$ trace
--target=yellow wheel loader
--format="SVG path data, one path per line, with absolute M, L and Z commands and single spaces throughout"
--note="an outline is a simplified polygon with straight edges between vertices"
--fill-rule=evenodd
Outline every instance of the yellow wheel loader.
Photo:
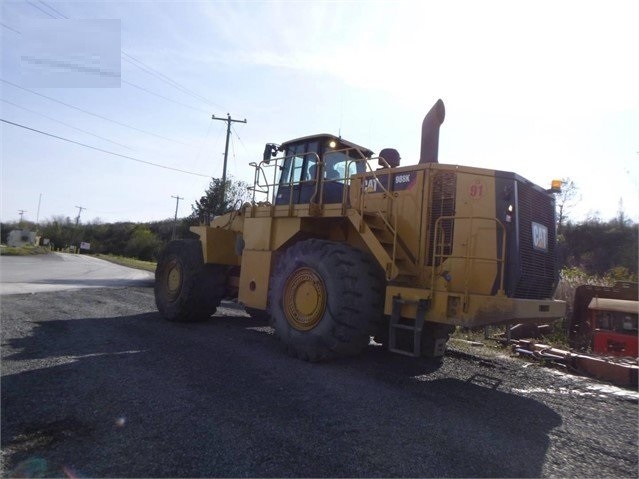
M 542 188 L 511 172 L 438 163 L 439 129 L 446 113 L 440 99 L 427 114 L 422 125 L 421 155 L 418 164 L 400 167 L 400 154 L 388 147 L 375 156 L 373 151 L 331 134 L 312 135 L 278 144 L 267 143 L 262 160 L 251 164 L 255 169 L 252 202 L 192 229 L 200 239 L 170 242 L 157 264 L 155 291 L 157 308 L 170 321 L 195 321 L 209 318 L 223 299 L 236 298 L 252 315 L 269 317 L 275 332 L 291 355 L 311 361 L 356 355 L 366 348 L 372 336 L 391 351 L 415 357 L 441 358 L 454 326 L 476 327 L 487 325 L 564 318 L 566 303 L 552 299 L 557 282 L 554 190 Z

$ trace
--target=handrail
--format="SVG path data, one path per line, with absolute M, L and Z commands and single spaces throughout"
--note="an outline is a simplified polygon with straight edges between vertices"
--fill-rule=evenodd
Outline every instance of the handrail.
M 254 162 L 249 164 L 255 168 L 254 183 L 250 189 L 254 191 L 253 202 L 255 202 L 255 193 L 262 193 L 269 197 L 271 188 L 281 186 L 277 178 L 278 167 L 280 171 L 285 160 L 300 155 L 296 154 L 263 160 L 258 165 Z M 374 178 L 381 187 L 383 192 L 388 194 L 389 197 L 392 196 L 388 188 L 381 184 L 375 172 L 369 164 L 369 160 L 358 148 L 343 148 L 345 149 L 335 150 L 325 153 L 325 156 L 354 151 L 357 152 L 360 158 L 352 158 L 349 154 L 346 164 L 346 174 L 350 169 L 350 165 L 354 163 L 364 163 L 365 167 L 366 173 L 372 173 Z M 320 165 L 318 172 L 318 177 L 310 180 L 292 181 L 285 185 L 291 187 L 309 181 L 319 180 L 320 183 L 326 181 L 321 174 L 326 163 L 320 159 L 316 152 L 310 152 L 302 155 L 313 155 L 316 159 L 316 164 Z M 349 186 L 351 181 L 350 176 L 346 176 L 335 179 L 341 182 L 345 186 Z M 272 182 L 269 182 L 266 171 L 268 167 L 273 169 L 273 177 Z M 343 188 L 342 203 L 346 203 L 348 188 Z M 383 160 L 387 165 L 387 162 L 381 157 L 370 158 L 370 160 Z M 317 187 L 315 193 L 322 191 Z M 271 201 L 274 202 L 275 197 L 270 197 Z M 320 196 L 320 204 L 323 199 Z
M 266 177 L 263 168 L 255 162 L 251 162 L 248 166 L 253 166 L 255 169 L 253 186 L 250 186 L 249 189 L 253 191 L 252 202 L 254 204 L 257 202 L 255 197 L 256 193 L 261 193 L 265 194 L 268 200 L 268 193 L 269 191 L 267 186 L 265 190 L 263 189 L 258 189 L 264 185 L 260 184 L 259 180 L 260 172 L 266 182 Z
M 383 157 L 366 157 L 361 150 L 354 148 L 345 148 L 326 152 L 321 160 L 315 151 L 303 155 L 314 155 L 315 162 L 318 166 L 316 177 L 309 180 L 291 181 L 283 184 L 279 183 L 277 175 L 286 160 L 300 155 L 291 155 L 262 160 L 259 164 L 251 163 L 255 170 L 253 190 L 253 204 L 256 204 L 255 193 L 263 193 L 270 201 L 273 206 L 276 202 L 275 194 L 277 187 L 286 186 L 290 188 L 289 201 L 289 207 L 292 212 L 293 204 L 293 186 L 300 185 L 310 182 L 314 182 L 314 190 L 309 200 L 310 204 L 324 205 L 324 190 L 322 186 L 327 180 L 322 176 L 326 163 L 326 157 L 342 153 L 347 157 L 344 176 L 333 180 L 342 184 L 342 213 L 345 214 L 352 180 L 350 173 L 353 164 L 364 163 L 364 173 L 357 174 L 366 176 L 368 181 L 375 181 L 378 189 L 376 193 L 384 193 L 387 200 L 387 212 L 379 210 L 372 212 L 381 218 L 388 231 L 392 234 L 392 244 L 391 261 L 396 268 L 398 241 L 398 221 L 396 193 L 390 191 L 392 179 L 392 168 L 374 170 L 370 162 L 376 160 L 386 165 L 389 165 Z M 365 196 L 371 193 L 363 183 L 356 209 L 363 218 Z M 269 182 L 267 171 L 268 167 L 273 169 L 272 182 Z M 380 179 L 378 173 L 388 176 L 385 185 Z M 353 158 L 353 152 L 357 153 L 358 158 Z
M 392 246 L 391 259 L 392 263 L 396 268 L 398 237 L 398 229 L 397 224 L 398 220 L 397 203 L 395 200 L 397 194 L 390 191 L 390 187 L 392 179 L 392 171 L 391 167 L 380 170 L 373 170 L 369 162 L 367 160 L 366 165 L 367 170 L 366 174 L 372 174 L 372 178 L 380 188 L 380 192 L 385 194 L 388 201 L 388 211 L 386 215 L 379 210 L 374 213 L 381 218 L 388 230 L 392 235 Z M 371 194 L 364 184 L 359 199 L 358 210 L 363 217 L 363 211 L 364 199 L 366 195 Z M 387 184 L 385 185 L 379 180 L 377 171 L 387 176 Z M 369 160 L 382 160 L 384 164 L 389 165 L 383 157 L 374 157 Z M 392 218 L 392 225 L 388 217 L 388 212 L 390 212 L 390 218 Z
M 499 265 L 500 269 L 499 275 L 500 279 L 498 294 L 504 294 L 504 281 L 506 246 L 506 229 L 503 223 L 499 219 L 494 217 L 474 216 L 442 216 L 438 218 L 435 223 L 435 233 L 433 238 L 432 253 L 431 291 L 435 290 L 436 267 L 435 258 L 446 259 L 464 259 L 465 276 L 465 289 L 464 294 L 468 296 L 468 282 L 470 262 L 478 260 L 483 261 L 493 261 Z M 471 256 L 470 253 L 474 245 L 472 242 L 473 220 L 493 221 L 502 229 L 502 240 L 501 257 L 496 256 L 492 257 Z M 440 231 L 444 232 L 442 222 L 448 220 L 470 220 L 469 239 L 466 243 L 465 255 L 457 255 L 437 253 L 438 246 L 440 246 L 438 240 Z
M 314 180 L 305 180 L 295 181 L 291 180 L 283 185 L 278 182 L 277 173 L 282 170 L 282 166 L 286 159 L 301 156 L 315 156 L 317 164 L 323 167 L 323 163 L 320 159 L 316 152 L 309 152 L 302 155 L 295 154 L 261 161 L 257 164 L 253 162 L 249 165 L 255 167 L 254 182 L 252 189 L 253 191 L 253 203 L 255 203 L 255 193 L 264 193 L 268 200 L 270 196 L 271 203 L 275 205 L 275 187 L 280 186 L 287 186 L 292 189 L 289 198 L 289 207 L 293 206 L 293 199 L 292 190 L 293 186 L 304 184 Z M 270 167 L 273 171 L 273 179 L 270 183 L 266 171 Z M 311 199 L 317 196 L 318 185 L 316 181 L 314 192 Z

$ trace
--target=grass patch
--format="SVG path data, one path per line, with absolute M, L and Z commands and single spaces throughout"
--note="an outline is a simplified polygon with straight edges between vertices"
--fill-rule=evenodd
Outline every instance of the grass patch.
M 0 255 L 7 256 L 27 256 L 32 255 L 47 254 L 51 252 L 50 247 L 45 247 L 28 245 L 21 247 L 10 247 L 2 245 L 0 248 Z
M 155 262 L 138 260 L 138 259 L 121 256 L 102 254 L 96 254 L 95 257 L 117 264 L 128 267 L 138 269 L 155 272 L 157 263 Z

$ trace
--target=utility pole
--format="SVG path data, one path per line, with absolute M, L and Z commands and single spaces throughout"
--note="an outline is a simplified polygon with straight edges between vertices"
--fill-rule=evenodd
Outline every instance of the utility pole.
M 72 241 L 71 241 L 74 253 L 80 253 L 80 248 L 78 244 L 77 249 L 76 248 L 75 242 L 77 237 L 77 228 L 79 223 L 80 217 L 82 210 L 87 208 L 85 208 L 80 206 L 74 206 L 79 209 L 78 215 L 77 215 L 75 223 L 75 229 L 72 235 Z
M 19 210 L 20 220 L 19 224 L 21 225 L 23 221 L 23 217 L 24 213 L 28 212 L 25 210 Z
M 87 209 L 84 207 L 78 206 L 74 206 L 79 209 L 78 216 L 76 217 L 76 221 L 75 225 L 77 228 L 80 218 L 80 217 L 82 210 Z
M 176 205 L 174 222 L 172 236 L 172 240 L 176 239 L 176 232 L 177 216 L 178 210 L 179 200 L 184 198 L 177 196 L 171 196 L 172 198 L 176 198 Z
M 234 122 L 243 123 L 247 123 L 246 119 L 242 120 L 232 119 L 229 113 L 227 113 L 227 119 L 219 118 L 212 114 L 212 119 L 226 121 L 227 123 L 227 129 L 225 149 L 224 157 L 223 172 L 222 183 L 221 202 L 223 206 L 225 201 L 226 179 L 227 161 L 228 153 L 229 141 L 231 130 L 231 123 Z
M 39 226 L 39 218 L 41 202 L 42 197 L 42 193 L 40 193 L 39 198 L 37 213 L 36 220 L 36 228 L 40 227 Z

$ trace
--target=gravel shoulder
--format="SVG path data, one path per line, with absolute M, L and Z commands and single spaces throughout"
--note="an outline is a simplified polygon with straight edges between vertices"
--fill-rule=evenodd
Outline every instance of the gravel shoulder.
M 26 475 L 46 477 L 602 477 L 638 477 L 638 392 L 570 375 L 502 355 L 485 355 L 453 347 L 441 365 L 391 354 L 374 343 L 358 358 L 311 364 L 286 356 L 267 325 L 246 315 L 231 303 L 224 303 L 212 321 L 196 324 L 174 324 L 162 320 L 156 311 L 151 287 L 129 287 L 1 296 L 2 369 L 2 476 Z

